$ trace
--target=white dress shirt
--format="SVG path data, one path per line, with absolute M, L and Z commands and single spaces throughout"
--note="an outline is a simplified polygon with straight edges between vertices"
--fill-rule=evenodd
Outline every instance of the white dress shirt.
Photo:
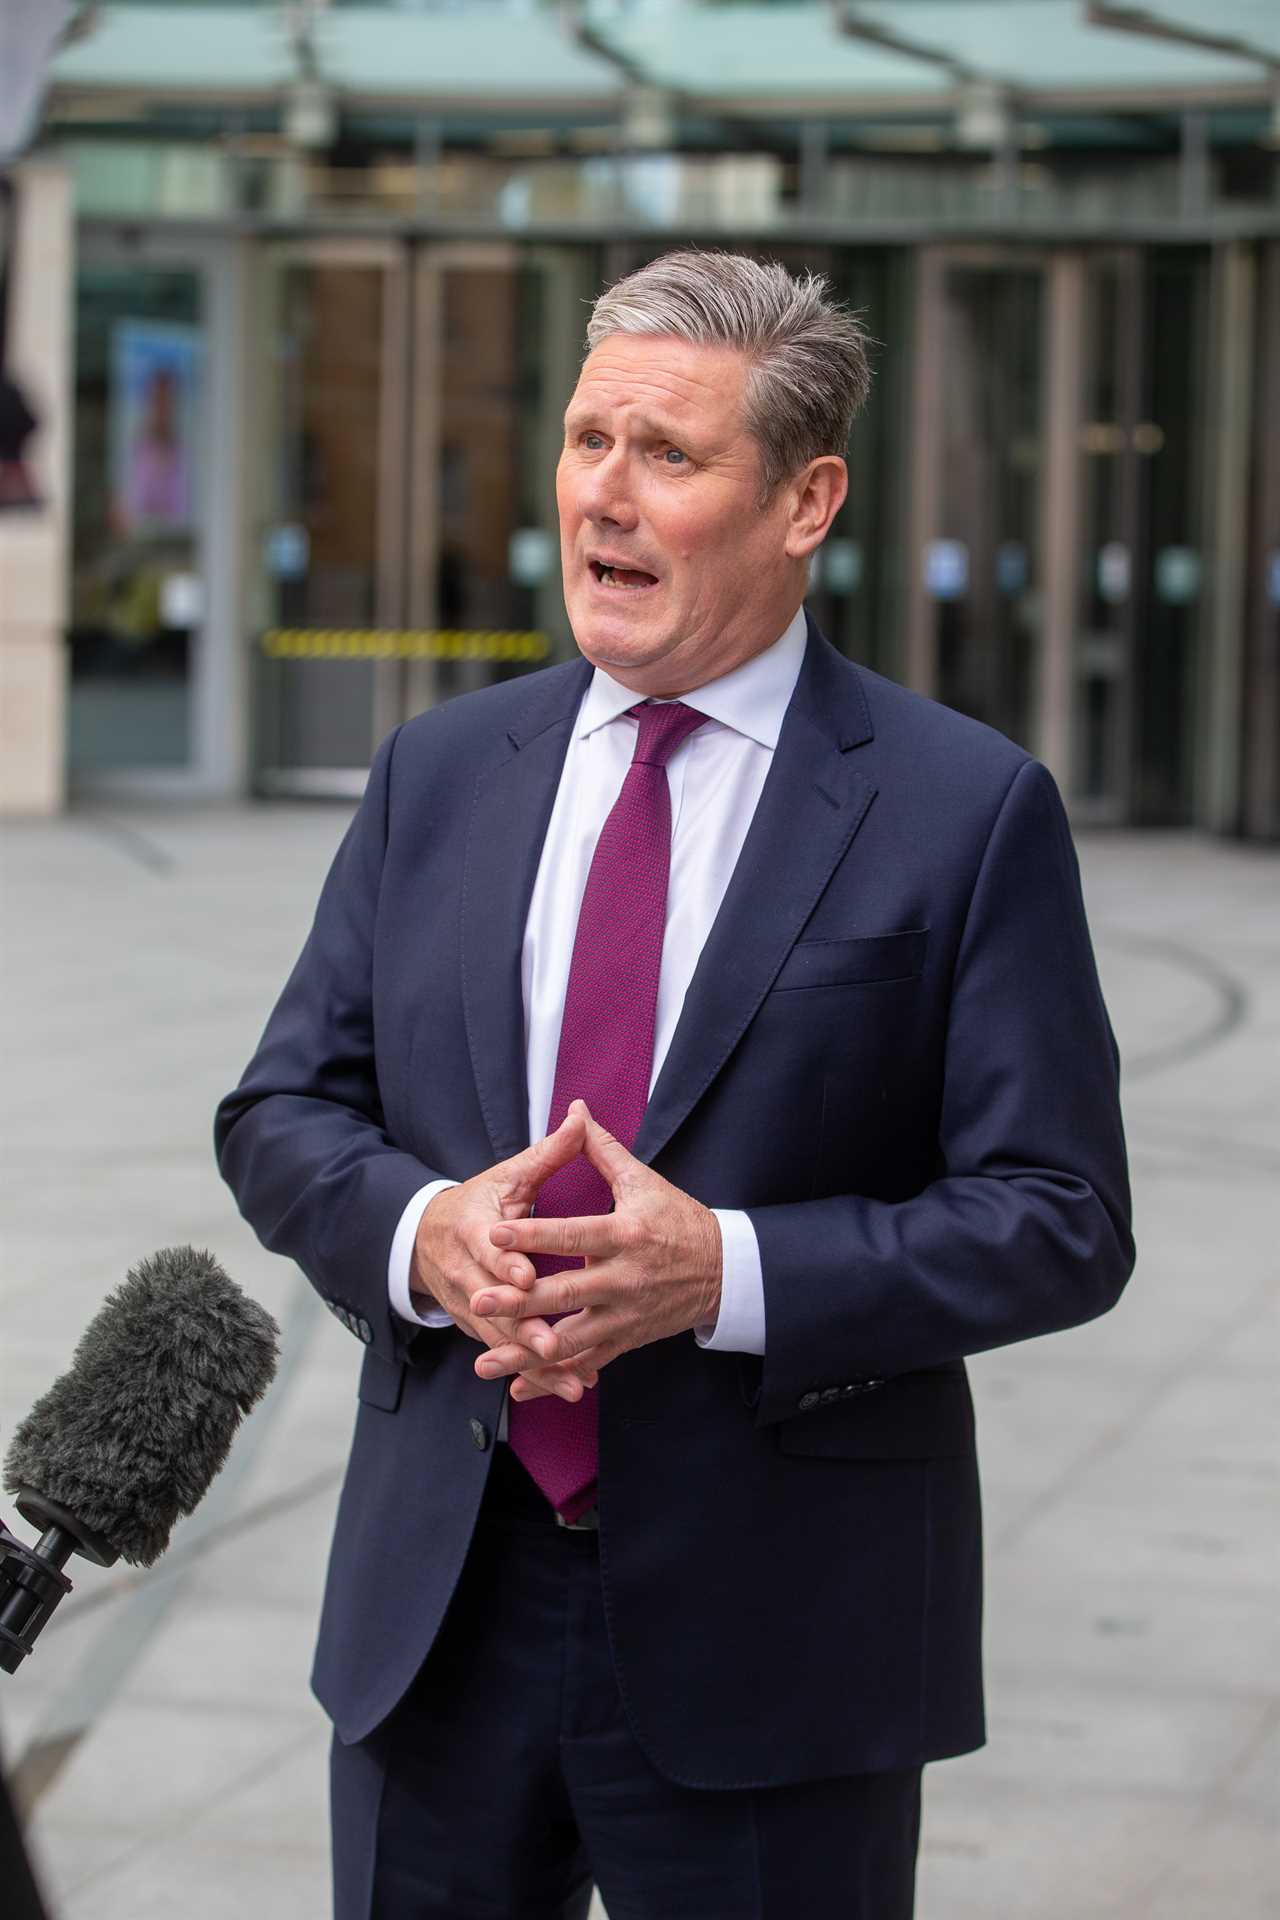
M 672 843 L 665 932 L 660 969 L 650 1090 L 663 1064 L 697 963 L 738 860 L 761 793 L 803 659 L 807 624 L 801 607 L 777 642 L 735 670 L 689 694 L 685 702 L 707 715 L 709 721 L 681 743 L 667 764 L 672 820 Z M 521 952 L 530 1140 L 546 1133 L 573 943 L 591 861 L 602 826 L 619 795 L 634 749 L 638 723 L 626 711 L 639 702 L 636 694 L 596 668 L 582 702 L 568 747 L 533 889 Z M 765 1352 L 764 1298 L 758 1241 L 745 1211 L 714 1208 L 722 1239 L 722 1296 L 716 1323 L 694 1330 L 699 1344 L 715 1351 Z M 453 1324 L 443 1308 L 416 1309 L 409 1287 L 418 1223 L 431 1198 L 453 1182 L 439 1179 L 419 1189 L 404 1209 L 391 1246 L 388 1275 L 391 1304 L 403 1319 L 433 1328 Z

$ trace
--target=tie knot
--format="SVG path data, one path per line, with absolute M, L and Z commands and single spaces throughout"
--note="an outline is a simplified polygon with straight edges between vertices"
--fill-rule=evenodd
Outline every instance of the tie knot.
M 665 702 L 660 704 L 645 703 L 628 710 L 638 723 L 638 734 L 631 765 L 646 764 L 664 767 L 681 742 L 706 721 L 706 715 L 679 702 Z

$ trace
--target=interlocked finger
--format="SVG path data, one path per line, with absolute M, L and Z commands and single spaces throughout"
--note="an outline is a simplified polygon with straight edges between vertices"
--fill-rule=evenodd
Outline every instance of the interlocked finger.
M 557 1321 L 552 1329 L 541 1366 L 580 1364 L 583 1357 L 590 1353 L 593 1365 L 600 1367 L 635 1343 L 628 1335 L 628 1323 L 622 1315 L 603 1308 L 588 1308 Z
M 602 1349 L 588 1349 L 573 1360 L 518 1373 L 512 1381 L 510 1391 L 511 1397 L 518 1401 L 527 1401 L 560 1391 L 560 1383 L 570 1369 L 587 1389 L 598 1385 L 600 1367 L 608 1356 Z
M 508 1292 L 525 1292 L 534 1284 L 536 1276 L 532 1260 L 520 1251 L 497 1247 L 491 1242 L 487 1228 L 468 1236 L 468 1247 L 475 1273 L 490 1283 L 502 1283 Z
M 549 1349 L 555 1345 L 552 1330 L 541 1320 L 518 1322 L 493 1319 L 475 1322 L 473 1336 L 482 1340 L 489 1349 L 475 1361 L 475 1371 L 481 1379 L 516 1375 L 538 1383 L 540 1392 L 551 1392 L 571 1401 L 580 1398 L 584 1385 L 595 1385 L 596 1374 L 578 1358 L 549 1366 L 544 1354 L 527 1344 L 530 1339 Z
M 574 1217 L 536 1216 L 490 1225 L 489 1237 L 494 1247 L 508 1252 L 515 1250 L 527 1254 L 541 1253 L 561 1257 L 583 1257 L 599 1259 L 624 1249 L 629 1243 L 633 1230 L 629 1222 L 615 1213 Z
M 573 1314 L 586 1307 L 605 1305 L 617 1297 L 620 1275 L 616 1269 L 603 1262 L 537 1279 L 527 1291 L 511 1286 L 485 1285 L 472 1298 L 472 1311 L 480 1318 L 504 1316 L 511 1319 Z

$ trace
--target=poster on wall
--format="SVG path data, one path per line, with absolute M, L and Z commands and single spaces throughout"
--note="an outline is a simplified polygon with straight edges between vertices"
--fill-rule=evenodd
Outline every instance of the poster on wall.
M 197 514 L 198 422 L 202 376 L 202 333 L 197 326 L 127 319 L 112 327 L 108 421 L 113 521 L 122 534 L 191 532 Z

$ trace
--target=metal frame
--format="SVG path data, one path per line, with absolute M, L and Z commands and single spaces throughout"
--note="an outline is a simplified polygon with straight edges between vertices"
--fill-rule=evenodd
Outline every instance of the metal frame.
M 1045 452 L 1040 537 L 1044 566 L 1044 613 L 1038 681 L 1039 753 L 1065 794 L 1074 787 L 1074 745 L 1076 698 L 1076 611 L 1078 550 L 1081 525 L 1081 466 L 1079 448 L 1084 369 L 1085 257 L 1077 251 L 1062 251 L 1049 258 L 1046 343 Z
M 910 473 L 908 483 L 908 530 L 904 549 L 908 573 L 905 601 L 903 657 L 905 683 L 916 691 L 935 698 L 938 678 L 934 607 L 925 587 L 923 558 L 927 542 L 935 537 L 941 492 L 940 424 L 942 408 L 944 310 L 942 296 L 944 273 L 958 251 L 941 246 L 924 248 L 917 254 L 912 334 L 913 370 L 911 389 Z

